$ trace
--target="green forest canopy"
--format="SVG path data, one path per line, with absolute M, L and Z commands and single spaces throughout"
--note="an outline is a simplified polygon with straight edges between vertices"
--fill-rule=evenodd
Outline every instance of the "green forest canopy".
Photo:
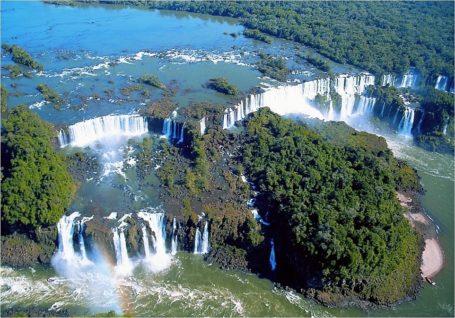
M 345 147 L 330 143 L 306 127 L 282 118 L 266 109 L 261 109 L 247 122 L 247 138 L 243 158 L 248 176 L 257 186 L 261 194 L 259 202 L 268 212 L 276 247 L 278 262 L 282 271 L 294 279 L 293 283 L 300 287 L 316 277 L 326 284 L 340 286 L 347 284 L 363 298 L 382 303 L 397 301 L 409 293 L 419 276 L 419 239 L 404 216 L 396 195 L 397 181 L 391 158 L 387 151 L 377 151 L 380 141 L 377 148 L 353 146 L 353 142 L 362 145 L 363 136 L 356 137 Z
M 8 114 L 8 118 L 2 122 L 2 186 L 1 190 L 2 196 L 2 223 L 23 228 L 35 228 L 57 223 L 70 203 L 75 192 L 76 186 L 74 181 L 68 172 L 64 161 L 56 152 L 53 145 L 54 131 L 52 127 L 33 113 L 26 107 L 22 105 L 16 107 Z

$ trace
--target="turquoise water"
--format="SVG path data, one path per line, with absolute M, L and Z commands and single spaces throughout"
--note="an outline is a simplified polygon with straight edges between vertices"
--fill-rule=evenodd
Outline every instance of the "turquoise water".
M 136 92 L 127 97 L 120 92 L 123 87 L 135 84 L 138 77 L 145 74 L 157 75 L 166 86 L 176 85 L 179 89 L 173 100 L 181 107 L 187 107 L 191 102 L 206 101 L 222 104 L 231 104 L 232 100 L 205 88 L 206 81 L 213 77 L 225 77 L 245 92 L 264 83 L 275 84 L 272 80 L 264 79 L 253 66 L 259 50 L 289 57 L 288 64 L 300 68 L 306 74 L 295 77 L 303 79 L 318 75 L 318 71 L 304 64 L 296 63 L 292 57 L 298 52 L 307 49 L 286 41 L 277 40 L 270 46 L 239 36 L 235 38 L 225 34 L 242 32 L 243 28 L 234 20 L 179 13 L 120 8 L 91 7 L 77 8 L 49 5 L 38 2 L 8 2 L 2 2 L 2 43 L 18 44 L 31 53 L 35 59 L 44 65 L 45 71 L 30 78 L 10 79 L 2 69 L 2 82 L 14 96 L 8 98 L 9 105 L 27 104 L 43 118 L 57 125 L 74 123 L 81 120 L 109 114 L 121 114 L 137 112 L 162 96 L 162 91 L 147 87 L 148 98 Z M 439 237 L 445 252 L 445 269 L 436 277 L 437 287 L 426 286 L 415 300 L 392 308 L 364 311 L 357 309 L 329 309 L 319 306 L 295 293 L 277 288 L 268 280 L 241 273 L 220 270 L 202 261 L 200 257 L 179 252 L 168 271 L 153 275 L 138 267 L 132 277 L 111 281 L 104 276 L 98 277 L 115 287 L 95 296 L 89 291 L 94 282 L 61 278 L 52 284 L 47 279 L 57 275 L 52 268 L 13 270 L 3 268 L 1 282 L 2 308 L 21 308 L 32 307 L 66 309 L 75 314 L 84 314 L 112 309 L 142 315 L 277 316 L 354 316 L 358 315 L 381 316 L 440 316 L 453 315 L 453 252 L 454 170 L 453 157 L 430 153 L 415 147 L 409 142 L 381 129 L 372 132 L 385 135 L 396 155 L 409 161 L 418 170 L 427 191 L 423 199 L 425 209 L 439 227 Z M 102 205 L 104 214 L 117 208 L 121 211 L 131 208 L 125 202 L 126 194 L 116 186 L 129 186 L 135 191 L 134 171 L 126 171 L 129 181 L 115 175 L 103 180 L 95 179 L 83 182 L 73 207 L 88 215 L 92 214 L 93 205 Z M 40 83 L 46 83 L 64 96 L 64 104 L 60 112 L 44 102 L 35 88 Z M 160 205 L 156 192 L 151 191 L 145 195 L 149 205 Z M 1 63 L 9 65 L 11 59 L 3 54 Z M 340 71 L 351 68 L 339 66 Z

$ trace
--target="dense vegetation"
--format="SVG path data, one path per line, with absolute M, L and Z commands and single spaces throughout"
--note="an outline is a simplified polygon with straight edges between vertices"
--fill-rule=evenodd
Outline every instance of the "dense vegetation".
M 61 106 L 63 102 L 62 98 L 58 95 L 59 94 L 50 88 L 45 84 L 39 84 L 36 88 L 43 96 L 44 99 L 48 102 L 52 103 L 55 109 L 60 110 Z
M 281 118 L 266 109 L 260 109 L 247 124 L 247 142 L 243 155 L 247 174 L 257 186 L 261 194 L 258 202 L 263 213 L 267 211 L 272 227 L 280 273 L 293 285 L 299 287 L 327 287 L 348 290 L 361 298 L 381 303 L 394 302 L 408 295 L 419 278 L 419 239 L 404 217 L 396 195 L 397 182 L 384 150 L 374 155 L 372 149 L 349 145 L 341 146 L 330 143 L 306 127 Z M 360 138 L 354 138 L 361 144 L 369 145 Z
M 213 78 L 208 81 L 207 86 L 209 88 L 217 91 L 224 94 L 229 95 L 233 95 L 233 96 L 238 94 L 238 90 L 235 86 L 231 84 L 224 78 Z
M 81 0 L 77 2 L 96 2 L 124 4 L 152 8 L 194 12 L 239 18 L 241 23 L 247 27 L 278 37 L 302 43 L 316 49 L 325 56 L 339 63 L 348 63 L 375 73 L 402 73 L 415 66 L 426 75 L 442 74 L 452 76 L 454 60 L 453 56 L 454 44 L 453 30 L 454 26 L 454 3 L 449 1 L 401 2 L 384 2 L 313 1 L 298 2 L 290 1 L 184 1 L 143 1 L 121 0 L 103 1 L 97 0 Z
M 272 43 L 272 39 L 268 36 L 267 36 L 258 30 L 256 29 L 247 29 L 243 31 L 243 35 L 246 37 L 252 38 L 266 43 L 270 44 Z
M 259 53 L 260 60 L 256 64 L 259 71 L 264 75 L 277 80 L 282 81 L 286 81 L 289 70 L 287 67 L 285 59 L 280 57 L 275 57 L 265 53 Z
M 300 55 L 298 56 L 306 60 L 311 64 L 315 66 L 321 70 L 325 72 L 329 72 L 330 70 L 330 66 L 328 62 L 322 59 L 310 54 L 306 54 L 308 55 Z
M 3 114 L 7 112 L 7 102 L 8 92 L 2 83 L 1 88 L 1 113 Z
M 164 89 L 165 88 L 164 84 L 162 84 L 158 77 L 151 75 L 144 75 L 140 77 L 138 81 L 143 84 L 149 85 L 160 89 Z
M 25 228 L 32 229 L 54 224 L 58 221 L 70 203 L 75 190 L 75 183 L 66 169 L 65 163 L 61 157 L 56 153 L 53 145 L 54 131 L 50 125 L 44 122 L 35 114 L 28 110 L 27 106 L 17 106 L 9 114 L 7 119 L 2 122 L 2 170 L 3 176 L 1 192 L 2 196 L 2 225 L 6 224 L 11 228 Z
M 12 59 L 15 63 L 23 65 L 31 68 L 37 70 L 42 70 L 43 66 L 34 60 L 33 59 L 28 52 L 27 52 L 22 48 L 18 46 L 14 45 L 2 44 L 2 49 L 12 55 Z

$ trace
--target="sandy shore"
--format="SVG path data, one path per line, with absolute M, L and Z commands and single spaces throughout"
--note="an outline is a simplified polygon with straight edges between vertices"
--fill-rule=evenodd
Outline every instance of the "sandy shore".
M 408 210 L 404 215 L 410 222 L 414 228 L 419 223 L 424 225 L 426 229 L 423 234 L 425 239 L 425 244 L 422 256 L 421 272 L 423 278 L 427 277 L 432 278 L 443 268 L 444 260 L 442 249 L 432 230 L 430 229 L 433 225 L 427 216 L 422 213 L 411 213 L 412 204 L 413 200 L 408 196 L 402 193 L 396 193 L 400 202 L 400 205 Z
M 422 256 L 422 263 L 421 267 L 422 277 L 428 277 L 432 278 L 442 269 L 444 260 L 443 259 L 443 255 L 442 250 L 439 244 L 436 239 L 425 239 L 425 247 Z

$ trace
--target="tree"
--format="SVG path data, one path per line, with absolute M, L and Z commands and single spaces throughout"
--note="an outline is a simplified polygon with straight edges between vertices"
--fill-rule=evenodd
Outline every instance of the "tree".
M 25 105 L 14 107 L 7 119 L 3 121 L 2 140 L 2 166 L 4 178 L 2 182 L 2 222 L 9 225 L 34 229 L 41 226 L 47 226 L 56 223 L 61 217 L 71 201 L 76 189 L 75 183 L 68 171 L 65 163 L 61 156 L 57 154 L 53 146 L 54 132 L 53 128 L 29 110 Z

